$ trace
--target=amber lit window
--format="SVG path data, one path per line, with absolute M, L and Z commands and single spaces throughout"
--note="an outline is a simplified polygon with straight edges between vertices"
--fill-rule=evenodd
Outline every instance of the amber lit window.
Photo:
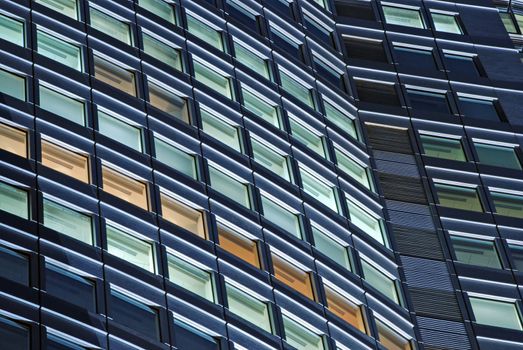
M 260 264 L 258 252 L 258 247 L 256 241 L 252 240 L 222 224 L 218 224 L 219 245 L 225 250 L 256 267 L 260 268 Z
M 89 174 L 88 157 L 71 151 L 56 145 L 50 142 L 42 140 L 41 144 L 42 154 L 41 161 L 43 165 L 48 167 L 89 184 Z
M 376 319 L 376 324 L 378 331 L 379 337 L 379 341 L 386 349 L 391 350 L 412 350 L 411 342 L 403 336 L 388 326 L 384 323 Z
M 166 195 L 161 194 L 161 200 L 162 214 L 163 218 L 195 234 L 204 239 L 206 239 L 206 235 L 204 226 L 204 216 L 202 212 L 192 208 Z
M 134 73 L 119 66 L 113 63 L 101 58 L 94 55 L 94 74 L 95 78 L 114 87 L 134 96 L 136 96 L 136 88 L 135 75 Z
M 27 137 L 26 132 L 9 126 L 4 124 L 0 124 L 0 148 L 17 155 L 23 157 L 27 158 Z
M 327 307 L 330 311 L 344 320 L 365 334 L 366 330 L 365 323 L 363 317 L 361 307 L 357 305 L 340 294 L 330 287 L 324 285 L 325 292 L 327 303 Z
M 140 207 L 143 209 L 148 210 L 148 202 L 147 185 L 144 183 L 131 178 L 105 166 L 102 166 L 103 184 L 103 190 L 106 192 Z
M 279 280 L 290 287 L 309 298 L 312 300 L 315 300 L 312 284 L 311 277 L 309 273 L 298 268 L 287 261 L 278 256 L 279 255 L 271 254 L 273 264 L 274 272 L 274 276 Z

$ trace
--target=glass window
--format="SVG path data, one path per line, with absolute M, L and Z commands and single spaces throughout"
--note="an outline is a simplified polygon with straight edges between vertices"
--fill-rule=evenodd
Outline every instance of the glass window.
M 324 145 L 323 137 L 316 134 L 309 129 L 304 126 L 296 121 L 292 118 L 289 118 L 289 122 L 291 127 L 291 132 L 294 138 L 306 145 L 309 148 L 323 157 L 326 158 L 325 146 Z
M 183 288 L 204 298 L 214 303 L 214 290 L 211 273 L 200 268 L 176 256 L 168 254 L 168 264 L 169 280 Z
M 303 47 L 303 38 L 297 38 L 293 37 L 290 33 L 269 21 L 271 36 L 273 43 L 273 47 L 278 48 L 280 52 L 284 52 L 291 57 L 303 61 L 304 60 Z M 279 4 L 286 6 L 286 12 L 289 13 L 290 7 L 288 2 L 281 2 L 280 0 Z
M 140 152 L 142 152 L 142 133 L 141 129 L 125 122 L 111 115 L 101 111 L 98 111 L 98 128 L 100 133 L 119 142 Z
M 323 340 L 323 337 L 310 331 L 299 323 L 284 315 L 283 316 L 283 324 L 285 335 L 285 341 L 290 345 L 297 349 L 304 350 L 322 350 L 325 348 Z
M 312 230 L 314 241 L 314 245 L 320 252 L 348 270 L 351 270 L 351 266 L 349 258 L 348 248 L 332 238 L 328 235 L 312 225 Z
M 462 115 L 466 117 L 498 122 L 500 121 L 500 116 L 496 107 L 495 100 L 487 99 L 481 99 L 459 96 L 459 107 L 461 111 Z
M 124 22 L 113 17 L 92 7 L 89 8 L 90 14 L 90 26 L 112 37 L 129 45 L 133 45 L 131 30 L 129 23 Z
M 166 20 L 171 23 L 176 24 L 175 10 L 174 5 L 163 0 L 139 0 L 139 5 L 154 14 Z
M 262 200 L 263 216 L 270 221 L 281 228 L 295 236 L 301 239 L 302 236 L 299 216 L 278 204 L 272 200 L 262 195 L 261 198 Z
M 316 75 L 325 79 L 325 81 L 329 83 L 343 91 L 347 92 L 344 76 L 344 70 L 337 67 L 328 60 L 322 56 L 313 55 L 314 68 L 316 71 Z
M 30 281 L 30 266 L 29 257 L 25 255 L 3 246 L 0 246 L 0 277 L 7 279 L 13 282 L 21 284 L 29 287 Z M 0 189 L 1 192 L 1 186 Z
M 92 227 L 92 219 L 90 216 L 71 209 L 65 206 L 44 198 L 43 205 L 43 216 L 44 226 L 91 245 L 93 244 Z
M 242 87 L 243 102 L 245 107 L 246 108 L 255 114 L 276 127 L 280 128 L 280 121 L 279 117 L 278 106 L 273 105 L 265 101 L 253 93 L 246 89 Z
M 85 116 L 84 118 L 85 109 L 84 102 L 72 98 L 46 87 L 41 85 L 39 89 L 40 93 L 40 107 L 64 118 L 81 125 L 85 125 Z
M 484 210 L 476 187 L 465 187 L 436 183 L 435 186 L 440 205 L 453 208 L 467 210 L 482 212 Z
M 84 347 L 76 344 L 79 342 L 72 340 L 74 339 L 69 340 L 54 334 L 49 333 L 49 329 L 47 329 L 46 350 L 88 350 Z
M 162 215 L 164 219 L 173 223 L 195 234 L 204 239 L 206 239 L 206 235 L 204 221 L 204 216 L 202 212 L 192 208 L 162 193 L 161 198 Z
M 174 324 L 174 331 L 176 335 L 175 342 L 177 349 L 186 349 L 209 350 L 220 350 L 221 347 L 216 339 L 205 333 L 185 323 L 175 319 Z
M 330 46 L 332 48 L 336 49 L 336 45 L 334 39 L 334 33 L 331 24 L 327 24 L 324 22 L 318 19 L 315 15 L 309 14 L 303 10 L 303 23 L 310 33 L 317 36 L 321 40 L 322 44 Z M 320 1 L 324 0 L 317 0 Z
M 155 145 L 156 159 L 165 164 L 169 166 L 194 179 L 198 178 L 197 172 L 196 157 L 192 154 L 190 154 L 160 139 L 155 137 L 154 139 Z
M 292 181 L 291 180 L 289 169 L 288 158 L 276 152 L 264 144 L 251 137 L 251 142 L 254 160 L 288 181 Z
M 89 311 L 93 313 L 97 313 L 96 302 L 96 296 L 95 283 L 90 280 L 70 271 L 50 263 L 46 263 L 45 278 L 45 288 L 47 293 L 65 301 L 73 304 Z
M 348 58 L 354 59 L 369 60 L 379 62 L 388 63 L 389 61 L 384 48 L 383 41 L 374 39 L 358 37 L 354 37 L 343 37 L 343 41 L 347 54 Z
M 394 45 L 394 55 L 399 68 L 405 70 L 415 70 L 420 71 L 433 72 L 439 70 L 434 57 L 434 53 L 432 48 L 427 48 L 398 45 Z
M 468 264 L 496 268 L 502 268 L 494 241 L 490 241 L 454 235 L 450 235 L 455 254 L 458 261 Z
M 517 31 L 516 25 L 513 18 L 512 17 L 511 13 L 507 12 L 504 12 L 507 10 L 503 10 L 498 8 L 499 14 L 507 32 L 513 34 L 518 34 L 518 29 Z
M 176 49 L 157 39 L 145 33 L 142 34 L 143 44 L 143 48 L 144 52 L 150 55 L 160 61 L 165 63 L 170 66 L 182 72 L 182 61 L 180 49 Z
M 225 196 L 250 209 L 251 207 L 251 202 L 250 197 L 249 188 L 247 184 L 243 183 L 219 170 L 212 166 L 209 166 L 209 178 L 211 187 L 218 192 Z
M 408 97 L 411 106 L 414 110 L 414 114 L 418 111 L 429 112 L 434 112 L 447 114 L 451 114 L 451 112 L 448 100 L 446 94 L 442 93 L 429 91 L 413 89 L 407 89 Z
M 145 210 L 149 209 L 148 197 L 147 184 L 132 178 L 105 166 L 102 166 L 103 186 L 104 191 L 141 208 Z
M 29 197 L 27 191 L 0 181 L 0 210 L 5 211 L 9 213 L 20 217 L 25 219 L 29 219 Z
M 21 21 L 13 19 L 2 14 L 0 14 L 0 39 L 5 40 L 20 46 L 24 46 L 25 42 L 24 23 Z
M 426 28 L 422 18 L 420 11 L 416 8 L 407 8 L 391 6 L 382 6 L 385 17 L 386 24 L 390 24 L 399 25 L 417 28 Z
M 312 89 L 309 87 L 304 85 L 300 82 L 290 75 L 280 70 L 280 74 L 281 84 L 282 88 L 286 90 L 290 94 L 302 102 L 310 107 L 310 108 L 315 109 L 315 104 Z
M 25 131 L 0 123 L 0 149 L 2 149 L 15 154 L 22 157 L 27 158 L 27 135 Z
M 483 143 L 478 142 L 474 142 L 474 146 L 478 155 L 479 162 L 489 165 L 521 170 L 522 168 L 520 161 L 515 151 L 515 147 L 509 147 Z
M 329 185 L 320 180 L 318 175 L 312 173 L 306 170 L 302 167 L 300 167 L 300 174 L 302 182 L 304 192 L 316 199 L 321 203 L 325 205 L 335 212 L 338 212 L 338 205 L 336 195 L 336 189 L 331 185 Z
M 354 225 L 369 235 L 380 243 L 386 246 L 387 242 L 384 234 L 381 220 L 375 217 L 355 203 L 350 200 L 347 200 L 347 203 L 349 211 L 349 218 Z
M 157 310 L 139 301 L 113 289 L 110 290 L 111 297 L 109 303 L 109 314 L 112 319 L 118 323 L 154 339 L 160 340 L 160 328 L 159 315 Z
M 372 103 L 400 107 L 401 103 L 396 91 L 395 84 L 392 83 L 388 84 L 365 80 L 361 80 L 355 79 L 357 93 L 358 97 L 361 102 Z
M 11 320 L 0 315 L 0 348 L 7 350 L 28 350 L 31 348 L 30 329 L 26 326 L 20 323 Z
M 200 109 L 200 113 L 202 121 L 202 128 L 204 132 L 217 139 L 226 145 L 231 147 L 240 152 L 242 151 L 240 134 L 238 128 L 224 121 L 224 120 L 217 116 L 208 112 L 208 111 L 204 109 Z
M 89 161 L 87 156 L 69 150 L 47 141 L 41 140 L 41 147 L 42 155 L 41 160 L 42 164 L 54 170 L 75 178 L 76 179 L 88 183 L 90 178 L 89 173 Z
M 449 14 L 430 12 L 435 26 L 435 30 L 438 31 L 459 34 L 464 34 L 459 24 L 458 20 L 457 15 L 453 14 Z
M 190 14 L 186 14 L 187 24 L 187 28 L 190 33 L 214 47 L 220 50 L 224 51 L 224 44 L 222 34 L 221 32 L 213 28 L 199 19 Z
M 476 297 L 469 297 L 474 316 L 476 323 L 492 326 L 518 330 L 522 330 L 520 314 L 515 303 Z
M 0 92 L 21 100 L 26 101 L 26 82 L 25 77 L 0 69 Z
M 428 135 L 424 134 L 420 134 L 420 138 L 422 142 L 425 155 L 439 158 L 460 161 L 467 161 L 466 156 L 464 152 L 460 138 L 450 138 Z
M 403 336 L 384 323 L 377 319 L 375 319 L 378 333 L 379 341 L 386 349 L 391 350 L 412 350 L 411 342 Z
M 348 323 L 356 328 L 361 332 L 366 333 L 366 327 L 361 307 L 357 305 L 336 291 L 332 288 L 324 284 L 325 296 L 326 294 L 327 307 L 330 311 Z
M 307 272 L 295 266 L 286 260 L 273 253 L 271 255 L 273 264 L 274 276 L 283 283 L 312 300 L 315 300 L 312 283 L 312 277 L 309 272 Z
M 261 57 L 255 53 L 250 49 L 235 41 L 234 42 L 235 57 L 238 61 L 244 65 L 250 68 L 265 78 L 270 80 L 270 73 L 268 63 L 266 59 Z
M 228 283 L 225 283 L 226 289 L 228 305 L 228 309 L 244 319 L 270 333 L 272 332 L 271 322 L 269 314 L 269 309 L 267 304 L 253 297 Z
M 496 192 L 491 191 L 491 196 L 495 207 L 495 211 L 497 214 L 519 218 L 523 218 L 523 195 L 518 195 L 506 193 Z
M 231 83 L 230 78 L 219 73 L 198 61 L 193 60 L 195 78 L 202 83 L 210 88 L 231 99 L 233 98 L 231 87 Z
M 484 72 L 480 71 L 480 63 L 478 57 L 475 55 L 462 55 L 456 54 L 444 53 L 445 63 L 446 68 L 451 72 L 449 73 L 456 75 L 460 75 L 468 77 L 473 77 L 482 76 Z
M 154 249 L 152 243 L 137 238 L 123 231 L 109 225 L 106 226 L 107 246 L 107 251 L 111 254 L 125 260 L 150 272 L 155 273 Z
M 513 264 L 513 268 L 520 271 L 523 271 L 523 245 L 511 244 L 509 244 L 509 249 Z
M 372 190 L 371 181 L 372 176 L 370 170 L 367 166 L 363 166 L 337 148 L 335 148 L 335 151 L 338 168 L 350 176 L 365 187 L 370 190 Z
M 371 21 L 375 21 L 376 17 L 373 9 L 371 4 L 367 1 L 355 0 L 336 0 L 334 1 L 336 12 L 339 16 L 355 18 L 367 20 Z
M 355 139 L 359 139 L 359 135 L 356 127 L 355 120 L 350 117 L 332 104 L 331 104 L 324 99 L 325 114 L 326 118 L 332 122 L 346 132 Z
M 134 72 L 125 69 L 113 63 L 94 55 L 94 77 L 99 80 L 111 86 L 131 95 L 136 97 L 137 95 L 135 76 Z
M 223 249 L 256 267 L 260 269 L 260 262 L 257 242 L 244 236 L 243 234 L 239 233 L 225 225 L 218 223 L 217 226 L 219 240 L 219 244 Z
M 362 269 L 365 281 L 369 283 L 373 287 L 377 290 L 396 303 L 400 304 L 397 287 L 395 281 L 383 273 L 375 267 L 366 261 L 362 259 L 361 262 Z
M 63 40 L 58 38 L 43 31 L 37 29 L 37 50 L 40 54 L 67 66 L 79 71 L 83 71 L 82 62 L 82 54 L 79 46 L 68 43 Z
M 74 19 L 78 19 L 77 0 L 36 0 L 36 2 L 40 3 L 54 10 Z
M 186 123 L 190 123 L 189 113 L 186 99 L 179 96 L 175 94 L 156 84 L 149 81 L 148 84 L 149 97 L 149 101 L 150 105 L 176 118 L 185 122 Z

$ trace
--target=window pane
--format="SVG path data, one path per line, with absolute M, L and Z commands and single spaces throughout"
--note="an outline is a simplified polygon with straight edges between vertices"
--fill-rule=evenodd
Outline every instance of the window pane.
M 168 264 L 169 280 L 183 288 L 204 298 L 214 303 L 214 296 L 212 278 L 211 273 L 201 269 L 173 255 L 168 255 Z
M 174 322 L 174 328 L 176 336 L 175 338 L 175 342 L 177 349 L 184 349 L 207 350 L 220 350 L 220 347 L 216 339 L 189 325 L 180 321 L 176 320 Z
M 420 11 L 416 9 L 411 9 L 396 7 L 386 6 L 382 6 L 385 17 L 386 23 L 389 24 L 400 25 L 417 28 L 426 28 L 421 17 Z
M 132 45 L 132 39 L 130 25 L 117 19 L 94 8 L 90 7 L 89 9 L 90 13 L 90 25 L 94 28 L 123 42 L 129 45 Z
M 260 74 L 265 78 L 270 80 L 270 75 L 268 65 L 265 59 L 260 57 L 251 51 L 247 48 L 241 45 L 234 41 L 235 58 L 240 62 L 251 69 Z
M 283 315 L 283 323 L 285 334 L 285 341 L 290 345 L 297 349 L 304 350 L 323 350 L 324 348 L 323 338 L 319 335 L 312 332 L 295 321 Z
M 131 125 L 104 112 L 98 111 L 98 128 L 100 133 L 115 140 L 140 152 L 142 152 L 142 132 L 140 128 Z
M 513 268 L 520 271 L 523 271 L 523 245 L 521 245 L 509 244 L 510 255 L 512 258 L 513 264 Z
M 109 305 L 110 315 L 116 322 L 154 339 L 160 340 L 159 318 L 158 311 L 141 302 L 131 298 L 121 293 L 111 289 L 111 297 Z
M 469 298 L 471 304 L 476 322 L 480 324 L 490 325 L 491 326 L 522 330 L 521 322 L 519 313 L 514 303 L 486 299 L 473 297 Z
M 444 53 L 445 63 L 446 68 L 449 70 L 451 74 L 458 74 L 463 76 L 472 77 L 476 77 L 481 75 L 478 69 L 478 66 L 476 62 L 477 58 L 476 56 L 469 56 L 459 55 Z
M 178 96 L 171 92 L 161 87 L 154 83 L 148 82 L 149 100 L 150 104 L 154 107 L 175 117 L 187 123 L 190 123 L 188 107 L 187 106 L 187 100 L 183 98 Z
M 436 13 L 431 13 L 432 18 L 435 26 L 435 30 L 438 31 L 458 34 L 462 34 L 462 31 L 458 23 L 455 15 L 451 15 Z
M 464 151 L 462 147 L 461 139 L 456 139 L 433 136 L 422 134 L 421 133 L 420 138 L 422 142 L 425 155 L 438 158 L 461 161 L 467 161 Z
M 366 328 L 362 313 L 361 307 L 357 305 L 328 286 L 324 285 L 325 292 L 327 303 L 327 308 L 332 312 L 356 328 L 361 332 L 366 333 Z
M 155 138 L 155 143 L 156 159 L 165 164 L 193 178 L 197 180 L 196 160 L 195 156 L 186 152 L 159 139 Z
M 226 283 L 226 289 L 228 305 L 228 309 L 244 319 L 270 333 L 272 330 L 268 307 L 264 302 L 260 301 L 230 284 Z
M 221 32 L 220 32 L 206 24 L 189 14 L 186 14 L 187 24 L 188 31 L 192 34 L 199 38 L 203 40 L 212 46 L 220 50 L 224 51 L 223 41 Z
M 174 5 L 166 2 L 162 0 L 140 0 L 139 5 L 144 8 L 171 23 L 176 24 L 175 16 Z
M 480 162 L 489 165 L 502 167 L 521 170 L 522 169 L 521 164 L 515 151 L 514 147 L 509 147 L 499 146 L 488 144 L 479 143 L 475 142 L 474 145 Z
M 182 71 L 182 64 L 181 53 L 179 50 L 172 47 L 160 41 L 145 33 L 142 34 L 143 42 L 144 52 L 161 61 L 167 64 L 180 71 Z
M 163 218 L 195 234 L 204 239 L 206 239 L 206 235 L 204 225 L 204 218 L 203 213 L 165 195 L 161 193 L 161 198 L 162 214 Z
M 25 219 L 29 219 L 29 197 L 27 191 L 8 184 L 0 181 L 0 210 L 2 210 Z
M 481 212 L 483 209 L 478 193 L 477 188 L 471 188 L 435 183 L 440 206 L 444 206 L 459 209 L 475 211 Z
M 85 120 L 84 115 L 85 111 L 85 107 L 83 102 L 64 95 L 44 86 L 40 86 L 39 90 L 40 92 L 40 107 L 64 118 L 81 125 L 85 125 Z
M 224 121 L 220 118 L 210 113 L 203 109 L 200 109 L 200 113 L 202 121 L 202 128 L 204 132 L 217 139 L 223 143 L 235 149 L 236 151 L 241 152 L 241 142 L 240 138 L 239 131 L 236 127 Z
M 42 155 L 42 159 L 41 161 L 43 165 L 62 173 L 75 178 L 86 183 L 89 183 L 89 166 L 88 157 L 71 151 L 47 141 L 42 140 L 41 145 Z
M 518 34 L 514 21 L 510 13 L 506 12 L 499 12 L 499 14 L 507 32 L 513 34 Z M 498 11 L 503 11 L 500 9 L 498 9 Z
M 64 269 L 50 263 L 46 263 L 45 280 L 45 288 L 47 293 L 68 302 L 94 313 L 96 313 L 96 298 L 95 283 L 83 277 Z
M 479 119 L 498 122 L 500 121 L 500 117 L 496 108 L 493 100 L 487 100 L 471 98 L 460 96 L 459 99 L 459 107 L 462 114 L 466 117 Z
M 20 46 L 24 46 L 25 41 L 24 36 L 24 23 L 20 21 L 16 20 L 0 14 L 0 39 L 6 40 L 12 43 L 16 44 Z
M 280 74 L 281 84 L 282 88 L 302 102 L 307 105 L 313 109 L 316 107 L 314 102 L 312 90 L 310 88 L 303 85 L 291 76 L 284 72 L 280 70 Z
M 50 333 L 47 333 L 46 348 L 46 350 L 86 350 L 86 348 L 66 339 L 63 338 Z
M 438 69 L 434 56 L 434 54 L 432 50 L 404 46 L 394 45 L 394 54 L 400 68 L 406 70 L 414 70 L 421 71 L 432 72 Z
M 371 190 L 370 175 L 367 167 L 364 167 L 340 151 L 339 149 L 335 148 L 336 159 L 339 169 L 346 173 L 350 176 L 355 180 L 360 183 L 367 188 Z
M 249 190 L 248 185 L 242 183 L 211 166 L 209 166 L 209 170 L 210 182 L 211 187 L 218 192 L 242 205 L 250 209 L 251 205 Z
M 37 32 L 37 50 L 40 54 L 76 70 L 83 71 L 82 66 L 81 49 L 77 46 L 66 42 L 58 38 L 39 30 Z
M 347 199 L 347 203 L 349 211 L 349 216 L 352 223 L 366 233 L 383 245 L 386 245 L 384 234 L 380 220 L 374 217 L 367 212 L 351 201 Z
M 372 103 L 393 106 L 397 107 L 401 107 L 401 103 L 399 98 L 394 84 L 381 83 L 377 83 L 372 81 L 362 80 L 355 79 L 356 88 L 358 96 L 361 102 Z
M 0 316 L 0 348 L 7 350 L 29 350 L 31 341 L 30 340 L 30 332 L 29 328 L 19 323 L 13 321 L 7 318 Z
M 332 122 L 346 132 L 355 139 L 359 139 L 354 120 L 344 113 L 337 108 L 330 104 L 324 100 L 325 112 L 325 116 Z
M 400 303 L 397 292 L 395 281 L 386 276 L 373 266 L 366 262 L 365 260 L 361 260 L 362 267 L 364 278 L 369 284 L 387 297 L 393 301 L 398 304 Z
M 407 89 L 408 96 L 411 107 L 416 111 L 434 112 L 446 114 L 451 114 L 450 106 L 449 105 L 446 94 L 442 93 L 437 93 L 428 91 L 412 89 Z
M 17 252 L 6 247 L 0 246 L 0 277 L 7 279 L 13 282 L 29 286 L 30 282 L 30 270 L 29 257 L 23 254 Z
M 374 39 L 355 37 L 344 37 L 343 41 L 348 57 L 354 59 L 369 60 L 379 62 L 388 63 L 389 61 L 384 48 L 383 41 Z
M 4 70 L 0 68 L 0 92 L 21 100 L 26 101 L 26 82 L 24 77 Z
M 92 229 L 92 219 L 91 217 L 44 198 L 43 204 L 44 226 L 81 241 L 88 244 L 93 244 Z
M 0 149 L 2 149 L 15 154 L 22 157 L 27 158 L 27 135 L 25 131 L 0 123 Z
M 94 74 L 95 78 L 109 85 L 133 96 L 137 96 L 135 77 L 134 73 L 123 68 L 122 68 L 115 64 L 99 57 L 98 58 L 95 54 L 94 59 Z
M 302 168 L 300 168 L 300 173 L 304 192 L 316 199 L 321 203 L 325 205 L 334 211 L 338 213 L 338 208 L 336 195 L 335 188 L 327 185 L 320 180 L 316 177 Z
M 36 2 L 41 3 L 46 6 L 54 10 L 72 18 L 78 19 L 77 0 L 36 0 Z
M 379 337 L 379 341 L 386 349 L 391 350 L 411 350 L 412 348 L 410 341 L 399 334 L 391 328 L 380 321 L 376 319 L 376 324 L 378 332 Z
M 289 118 L 291 128 L 291 132 L 294 137 L 298 140 L 303 143 L 309 148 L 313 151 L 317 153 L 321 156 L 325 158 L 326 156 L 322 137 L 315 134 L 305 127 L 298 123 L 293 119 Z
M 301 229 L 299 220 L 298 215 L 291 212 L 285 208 L 277 204 L 273 201 L 262 195 L 261 197 L 262 201 L 263 215 L 265 218 L 288 232 L 301 239 Z
M 256 241 L 250 239 L 228 227 L 219 223 L 217 224 L 219 240 L 219 244 L 223 249 L 256 267 L 260 268 L 260 263 L 258 251 L 258 246 Z
M 331 259 L 345 268 L 351 270 L 350 260 L 349 259 L 347 247 L 342 245 L 318 229 L 312 226 L 312 230 L 314 241 L 314 245 L 320 252 L 324 254 Z
M 261 164 L 278 175 L 284 178 L 285 180 L 290 181 L 289 169 L 287 159 L 286 157 L 272 150 L 271 149 L 255 139 L 251 137 L 251 142 L 253 153 L 253 157 L 255 161 Z
M 274 276 L 283 283 L 312 300 L 315 300 L 310 273 L 309 273 L 298 268 L 286 260 L 283 259 L 277 255 L 271 254 L 273 265 L 274 272 Z
M 195 78 L 199 81 L 205 85 L 221 94 L 222 94 L 229 98 L 232 98 L 231 83 L 228 77 L 224 76 L 210 68 L 195 60 L 193 60 Z
M 337 14 L 340 16 L 355 18 L 366 20 L 375 21 L 376 19 L 374 11 L 372 6 L 368 1 L 352 0 L 335 0 L 334 2 Z
M 504 193 L 496 192 L 491 192 L 492 199 L 495 207 L 495 211 L 497 214 L 509 216 L 517 218 L 523 218 L 523 196 Z
M 102 165 L 103 187 L 104 191 L 135 205 L 145 210 L 149 210 L 148 201 L 147 185 L 145 183 L 136 180 L 119 172 Z
M 456 257 L 458 261 L 468 264 L 496 268 L 502 268 L 494 242 L 452 235 L 450 236 Z
M 279 118 L 278 107 L 270 104 L 266 102 L 246 89 L 242 88 L 243 100 L 245 108 L 246 108 L 255 114 L 276 127 L 280 128 L 280 123 Z
M 149 242 L 144 241 L 111 226 L 106 226 L 107 244 L 107 249 L 109 253 L 116 256 L 153 273 L 155 272 L 155 266 L 153 249 L 153 245 Z

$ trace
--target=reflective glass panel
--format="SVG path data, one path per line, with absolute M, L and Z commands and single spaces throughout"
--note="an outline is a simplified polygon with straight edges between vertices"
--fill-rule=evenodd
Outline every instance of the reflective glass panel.
M 522 330 L 521 320 L 519 312 L 515 304 L 510 302 L 508 302 L 474 297 L 469 297 L 476 323 L 518 330 Z
M 226 283 L 226 289 L 228 305 L 229 310 L 258 327 L 270 333 L 272 330 L 268 307 L 267 304 L 253 297 L 230 284 Z
M 142 132 L 140 128 L 131 125 L 123 121 L 104 112 L 98 111 L 98 127 L 100 133 L 117 141 L 142 153 Z
M 436 31 L 438 31 L 459 34 L 463 34 L 462 30 L 458 22 L 456 15 L 445 14 L 439 13 L 431 13 L 432 19 L 433 19 Z
M 4 70 L 0 68 L 0 92 L 21 100 L 26 101 L 26 81 L 24 77 Z
M 291 212 L 285 208 L 276 203 L 272 200 L 262 195 L 262 203 L 263 213 L 264 217 L 278 226 L 290 233 L 299 238 L 302 236 L 300 223 L 298 215 Z
M 489 165 L 521 170 L 522 168 L 520 161 L 515 151 L 514 147 L 498 146 L 496 145 L 473 142 L 480 162 Z
M 44 198 L 43 205 L 43 216 L 44 226 L 91 245 L 93 244 L 92 229 L 92 218 L 89 216 L 76 211 L 57 203 Z
M 467 161 L 464 151 L 462 146 L 461 139 L 457 138 L 448 138 L 421 134 L 420 138 L 423 144 L 424 154 L 428 156 L 452 160 L 461 161 Z
M 389 6 L 382 6 L 385 17 L 386 23 L 389 24 L 399 25 L 417 28 L 425 28 L 419 9 L 414 9 L 397 7 Z
M 66 42 L 58 38 L 40 30 L 37 30 L 37 50 L 40 54 L 76 70 L 81 71 L 83 70 L 82 63 L 82 56 L 80 47 Z
M 193 179 L 197 179 L 196 157 L 160 139 L 156 138 L 154 140 L 155 144 L 156 158 L 161 162 L 193 178 Z
M 131 29 L 129 23 L 124 22 L 117 19 L 111 16 L 92 7 L 89 8 L 90 16 L 90 26 L 112 37 L 125 43 L 125 44 L 132 45 L 132 40 Z
M 467 210 L 482 212 L 483 208 L 477 189 L 478 188 L 464 187 L 436 183 L 435 185 L 440 205 L 453 208 Z
M 204 239 L 206 238 L 203 212 L 192 208 L 162 193 L 161 196 L 161 200 L 162 214 L 163 218 L 195 234 Z
M 491 192 L 491 196 L 494 203 L 496 213 L 502 215 L 509 216 L 517 218 L 523 218 L 523 196 L 519 195 L 497 192 Z
M 458 261 L 468 264 L 496 268 L 502 268 L 494 241 L 489 241 L 460 236 L 450 235 L 455 254 Z
M 0 123 L 0 149 L 2 149 L 15 154 L 22 157 L 27 158 L 27 135 L 25 131 Z
M 76 153 L 52 143 L 42 139 L 41 144 L 42 156 L 41 161 L 43 165 L 48 167 L 86 183 L 89 183 L 89 164 L 88 157 L 84 155 Z
M 168 255 L 168 264 L 169 280 L 185 289 L 202 297 L 214 303 L 214 293 L 211 273 L 196 266 L 173 255 Z
M 285 341 L 290 345 L 297 349 L 304 350 L 324 350 L 324 345 L 322 336 L 316 334 L 307 329 L 297 322 L 284 315 L 283 316 L 283 324 L 285 335 Z
M 364 260 L 361 260 L 361 264 L 365 280 L 373 287 L 393 301 L 398 304 L 400 303 L 396 286 L 395 281 L 379 271 L 379 270 L 372 265 L 368 263 Z
M 84 115 L 85 111 L 85 107 L 84 102 L 74 99 L 44 86 L 40 86 L 39 90 L 40 92 L 40 107 L 51 112 L 71 121 L 81 125 L 85 125 L 85 119 Z
M 212 188 L 220 193 L 225 196 L 250 209 L 251 203 L 248 185 L 241 182 L 217 169 L 209 165 L 210 184 Z
M 28 192 L 25 190 L 8 184 L 0 181 L 0 210 L 2 210 L 25 219 L 29 219 L 29 199 Z
M 149 242 L 137 238 L 123 231 L 108 225 L 106 226 L 107 246 L 107 251 L 111 254 L 153 273 L 155 272 L 155 266 L 153 245 Z
M 24 23 L 21 21 L 13 19 L 2 14 L 0 14 L 0 39 L 6 40 L 12 43 L 16 44 L 20 46 L 24 46 L 25 42 L 24 33 Z
M 74 19 L 78 19 L 77 0 L 36 0 L 36 2 L 40 3 L 54 10 Z

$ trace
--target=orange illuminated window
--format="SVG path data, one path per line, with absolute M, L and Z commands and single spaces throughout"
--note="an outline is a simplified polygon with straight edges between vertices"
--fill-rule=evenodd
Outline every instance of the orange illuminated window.
M 324 285 L 325 292 L 327 301 L 327 308 L 333 313 L 341 318 L 361 331 L 365 333 L 366 331 L 365 323 L 363 317 L 361 308 L 328 286 Z
M 376 324 L 378 332 L 379 337 L 379 341 L 386 349 L 391 350 L 412 350 L 411 342 L 403 336 L 384 323 L 376 319 Z
M 4 124 L 0 124 L 0 148 L 17 155 L 22 157 L 27 158 L 27 136 L 25 131 L 14 128 Z
M 42 154 L 41 161 L 43 165 L 48 167 L 89 184 L 89 174 L 88 157 L 71 151 L 56 145 L 47 141 L 42 140 L 41 144 Z
M 105 166 L 102 166 L 103 184 L 103 189 L 104 191 L 131 203 L 140 207 L 143 209 L 148 210 L 148 202 L 147 185 L 144 183 L 131 178 Z
M 243 260 L 259 268 L 260 268 L 260 263 L 258 253 L 258 247 L 256 242 L 242 235 L 223 225 L 219 224 L 218 225 L 219 245 L 224 249 Z
M 192 208 L 166 195 L 161 194 L 161 200 L 162 214 L 163 218 L 195 234 L 204 239 L 206 239 L 204 220 L 204 216 L 202 212 Z
M 312 300 L 315 300 L 312 284 L 311 277 L 309 273 L 298 268 L 293 265 L 287 261 L 283 259 L 277 255 L 271 253 L 274 271 L 274 276 L 279 280 L 300 293 Z

